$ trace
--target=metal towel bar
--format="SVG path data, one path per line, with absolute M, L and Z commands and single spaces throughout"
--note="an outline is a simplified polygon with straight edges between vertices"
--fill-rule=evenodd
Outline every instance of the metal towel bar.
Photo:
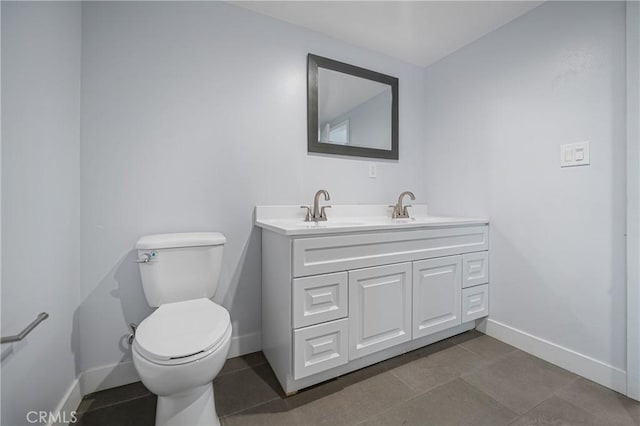
M 49 317 L 49 313 L 43 312 L 37 316 L 37 318 L 26 327 L 19 334 L 5 337 L 0 337 L 0 344 L 10 343 L 20 341 L 24 339 L 29 333 L 43 321 Z

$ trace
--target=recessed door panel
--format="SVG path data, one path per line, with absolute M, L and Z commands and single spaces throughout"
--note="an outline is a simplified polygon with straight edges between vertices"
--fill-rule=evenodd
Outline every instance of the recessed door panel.
M 419 338 L 461 324 L 461 256 L 451 256 L 442 258 L 413 262 L 413 339 Z
M 292 300 L 293 320 L 294 329 L 346 317 L 348 313 L 347 292 L 347 281 L 348 277 L 346 271 L 341 273 L 327 274 L 295 279 L 293 281 L 293 296 Z
M 489 283 L 488 257 L 489 258 L 487 250 L 481 252 L 465 254 L 462 256 L 463 262 L 463 280 L 462 284 L 463 288 Z
M 349 285 L 350 359 L 358 358 L 398 344 L 410 340 L 411 336 L 411 263 L 404 263 L 357 270 L 349 272 Z
M 484 317 L 488 315 L 488 298 L 489 286 L 487 284 L 463 289 L 462 300 L 462 318 L 463 322 L 469 321 Z
M 347 323 L 347 319 L 339 320 L 294 330 L 294 378 L 296 380 L 348 363 L 347 335 L 348 331 Z

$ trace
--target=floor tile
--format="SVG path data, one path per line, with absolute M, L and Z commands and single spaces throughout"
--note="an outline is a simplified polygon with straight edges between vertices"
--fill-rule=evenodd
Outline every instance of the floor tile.
M 256 426 L 283 426 L 296 425 L 300 424 L 294 413 L 290 408 L 285 400 L 281 399 L 277 399 L 229 416 L 221 418 L 221 422 L 223 426 L 243 426 L 247 425 Z
M 279 398 L 281 390 L 276 378 L 268 364 L 265 364 L 237 371 L 235 373 L 218 376 L 214 381 L 214 392 L 216 407 L 219 416 L 223 416 L 244 410 L 251 407 Z
M 556 391 L 572 382 L 577 376 L 563 369 L 520 351 L 516 351 L 501 358 L 496 362 L 477 370 L 471 374 L 463 376 L 464 380 L 480 389 L 507 407 L 519 414 L 523 414 L 549 397 Z
M 370 425 L 434 425 L 438 426 L 455 425 L 493 426 L 506 425 L 515 418 L 516 414 L 500 404 L 487 395 L 460 379 L 448 383 L 390 409 L 379 415 L 371 417 L 361 424 Z
M 462 347 L 456 345 L 446 346 L 442 344 L 439 350 L 419 353 L 403 357 L 407 362 L 396 366 L 389 371 L 413 389 L 423 392 L 455 379 L 487 364 L 486 360 Z
M 386 369 L 391 370 L 396 367 L 404 365 L 412 361 L 444 350 L 452 347 L 455 345 L 447 340 L 443 340 L 432 344 L 383 361 L 378 364 L 385 367 Z
M 459 344 L 466 341 L 480 337 L 486 335 L 475 329 L 471 329 L 471 330 L 458 334 L 447 339 L 450 342 L 454 344 Z
M 569 386 L 556 392 L 556 395 L 562 399 L 596 416 L 608 425 L 640 425 L 640 403 L 614 391 L 583 378 L 579 378 Z
M 545 425 L 554 426 L 566 425 L 595 426 L 605 426 L 610 423 L 604 423 L 599 419 L 574 405 L 557 397 L 551 397 L 540 404 L 522 416 L 512 423 L 513 426 L 541 426 Z
M 368 370 L 364 371 L 356 372 L 328 383 L 300 393 L 286 399 L 286 403 L 295 416 L 298 424 L 311 425 L 341 425 L 354 424 L 410 398 L 417 394 L 404 384 L 392 374 L 381 369 L 375 370 Z M 377 370 L 377 374 L 370 374 Z
M 101 408 L 118 403 L 141 397 L 151 395 L 150 391 L 140 382 L 136 382 L 134 383 L 90 394 L 86 396 L 81 403 L 77 411 L 80 413 Z
M 255 366 L 256 366 L 268 363 L 262 352 L 256 352 L 249 354 L 233 358 L 227 359 L 221 371 L 218 375 L 219 376 L 237 371 Z
M 463 347 L 483 357 L 490 359 L 494 359 L 518 350 L 518 349 L 477 331 L 476 329 L 468 332 L 452 337 L 450 341 Z
M 154 426 L 155 422 L 156 403 L 157 399 L 155 395 L 149 395 L 144 397 L 133 399 L 125 402 L 86 412 L 79 415 L 78 422 L 74 425 L 82 426 Z

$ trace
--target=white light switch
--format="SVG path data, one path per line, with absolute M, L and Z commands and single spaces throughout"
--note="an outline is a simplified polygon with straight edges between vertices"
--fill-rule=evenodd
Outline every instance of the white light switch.
M 589 147 L 589 141 L 560 145 L 560 167 L 570 167 L 590 164 Z
M 377 168 L 376 163 L 369 163 L 369 172 L 368 177 L 371 178 L 376 178 L 377 176 Z

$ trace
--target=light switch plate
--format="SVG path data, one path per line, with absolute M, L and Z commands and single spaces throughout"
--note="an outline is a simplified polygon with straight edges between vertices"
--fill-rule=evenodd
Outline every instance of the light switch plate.
M 560 146 L 560 167 L 571 167 L 576 166 L 589 165 L 590 163 L 589 142 L 587 141 L 569 144 L 564 144 Z
M 376 163 L 369 163 L 369 172 L 368 177 L 371 178 L 376 178 L 377 176 L 377 167 Z

